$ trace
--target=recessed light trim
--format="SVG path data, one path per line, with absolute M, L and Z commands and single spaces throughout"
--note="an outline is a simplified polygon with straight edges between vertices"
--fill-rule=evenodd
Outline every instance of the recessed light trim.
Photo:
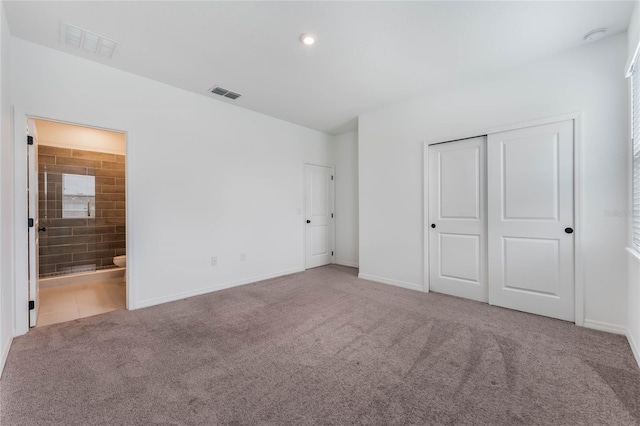
M 60 41 L 64 44 L 80 49 L 86 52 L 109 58 L 112 56 L 118 44 L 116 41 L 78 27 L 65 22 L 61 22 Z
M 586 34 L 583 38 L 583 40 L 589 42 L 597 40 L 603 38 L 606 32 L 606 28 L 599 28 L 591 31 Z
M 314 34 L 310 33 L 304 33 L 300 35 L 299 39 L 302 44 L 309 46 L 313 45 L 317 41 L 317 37 Z

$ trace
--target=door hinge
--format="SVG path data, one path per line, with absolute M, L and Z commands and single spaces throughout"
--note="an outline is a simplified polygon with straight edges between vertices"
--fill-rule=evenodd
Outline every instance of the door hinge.
M 334 254 L 333 250 L 331 253 L 332 257 Z
M 332 174 L 331 176 L 331 180 L 333 181 L 334 180 L 334 176 Z
M 334 214 L 332 212 L 331 217 L 334 218 Z
M 34 143 L 33 136 L 27 136 L 27 145 L 33 145 Z
M 35 308 L 35 301 L 29 301 L 29 310 L 34 310 Z
M 28 218 L 28 227 L 34 227 L 34 219 L 32 218 Z

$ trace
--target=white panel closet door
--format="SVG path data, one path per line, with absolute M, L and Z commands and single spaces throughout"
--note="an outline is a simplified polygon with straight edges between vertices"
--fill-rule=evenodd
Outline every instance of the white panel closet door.
M 450 142 L 429 146 L 429 250 L 430 290 L 480 301 L 487 301 L 486 274 L 486 206 L 485 155 L 486 137 L 479 137 L 471 139 Z
M 488 135 L 488 247 L 489 299 L 490 304 L 574 322 L 574 239 L 573 235 L 574 219 L 573 120 Z

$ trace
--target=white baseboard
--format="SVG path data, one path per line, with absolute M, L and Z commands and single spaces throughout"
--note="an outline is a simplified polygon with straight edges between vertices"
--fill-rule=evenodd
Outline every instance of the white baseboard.
M 359 266 L 359 264 L 355 262 L 346 261 L 344 260 L 336 259 L 334 263 L 340 265 L 349 267 L 358 268 Z
M 627 335 L 626 327 L 619 325 L 594 320 L 584 319 L 584 327 L 601 331 L 603 331 L 615 334 L 623 335 Z
M 149 299 L 141 301 L 135 304 L 135 309 L 144 308 L 183 299 L 226 289 L 269 279 L 305 271 L 304 268 L 294 268 L 292 269 L 278 272 L 249 278 L 232 282 L 225 283 L 174 294 L 162 297 Z
M 376 282 L 395 286 L 413 290 L 424 292 L 424 290 L 422 286 L 418 284 L 415 284 L 386 278 L 377 276 L 359 273 L 358 278 Z
M 1 378 L 2 374 L 8 355 L 13 339 L 11 336 L 3 346 L 0 355 L 0 376 Z
M 640 346 L 637 344 L 640 342 L 635 341 L 635 340 L 631 333 L 627 332 L 626 336 L 630 345 L 636 361 L 639 367 L 640 367 Z

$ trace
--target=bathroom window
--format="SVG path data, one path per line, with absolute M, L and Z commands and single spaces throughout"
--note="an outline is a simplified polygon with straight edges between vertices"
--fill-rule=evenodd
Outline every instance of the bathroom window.
M 62 218 L 95 218 L 95 176 L 68 174 L 62 174 Z

